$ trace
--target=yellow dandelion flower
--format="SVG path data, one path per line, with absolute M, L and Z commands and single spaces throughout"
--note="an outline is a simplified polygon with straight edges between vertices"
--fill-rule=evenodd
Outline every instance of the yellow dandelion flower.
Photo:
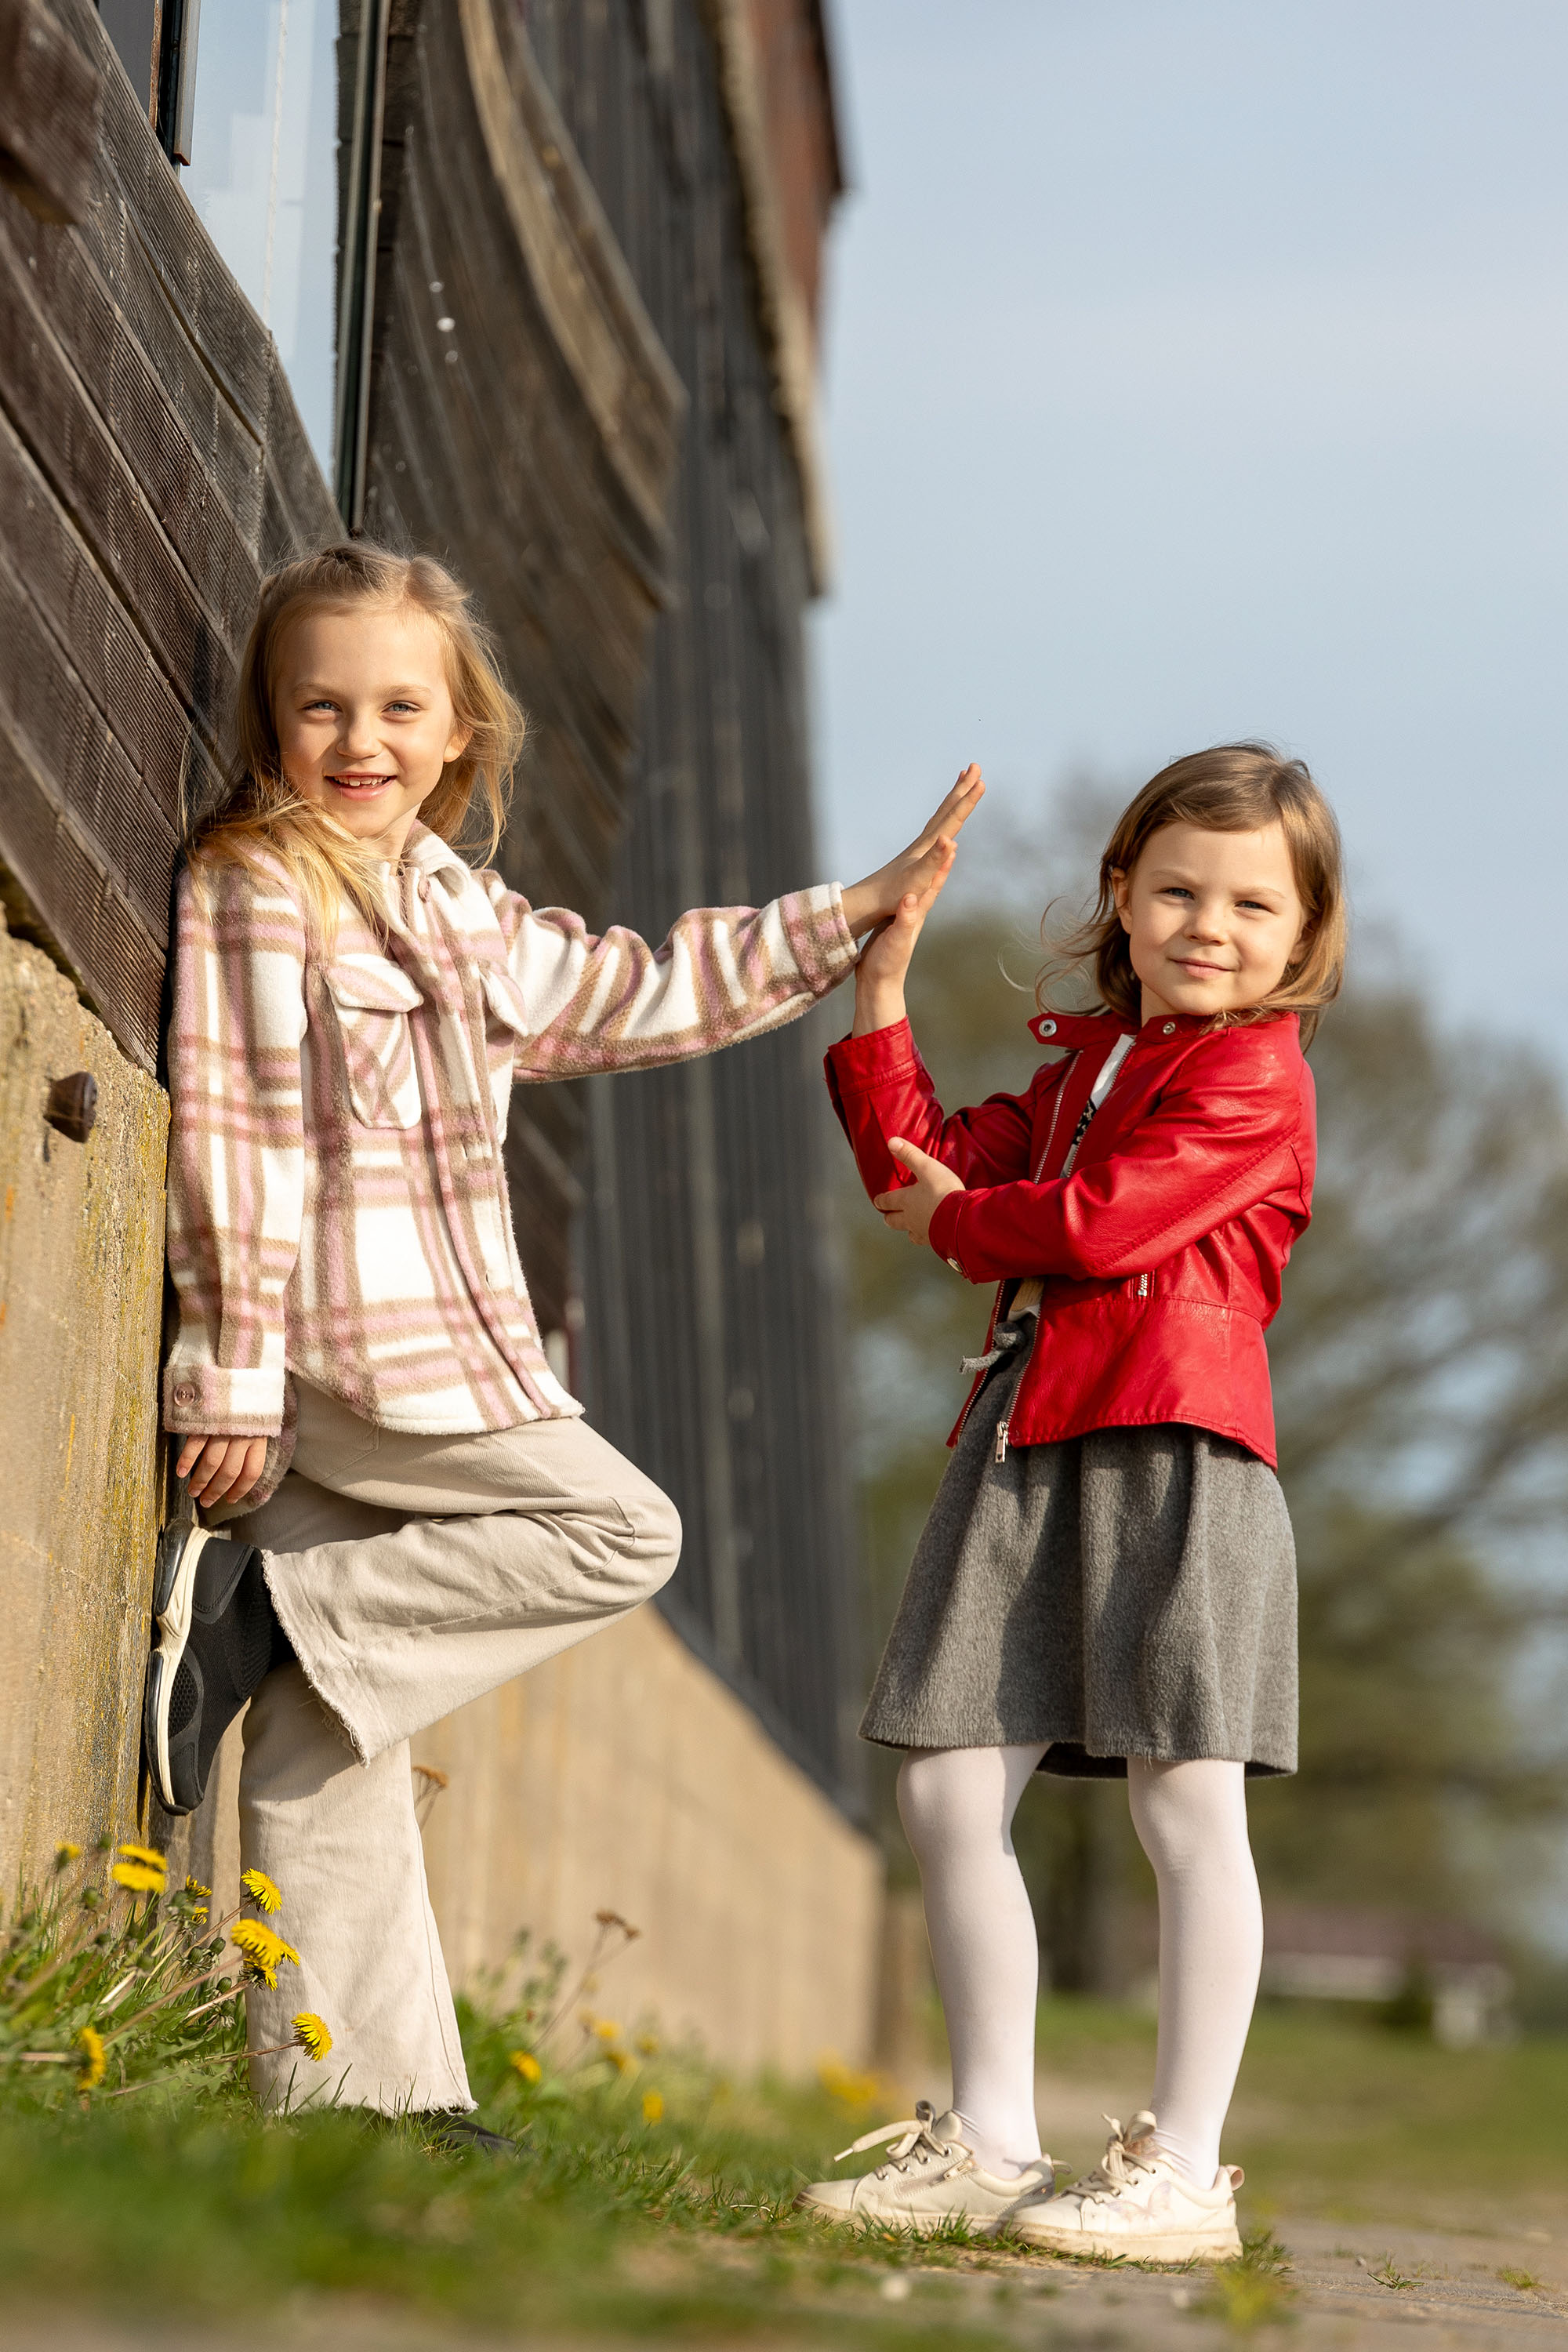
M 112 1865 L 110 1875 L 115 1883 L 132 1892 L 163 1893 L 166 1886 L 166 1877 L 163 1871 L 138 1862 L 117 1862 Z
M 314 2062 L 322 2063 L 333 2046 L 332 2035 L 321 2018 L 311 2012 L 300 2012 L 291 2019 L 295 2043 Z
M 251 1868 L 241 1874 L 241 1884 L 247 1895 L 266 1916 L 275 1915 L 281 1906 L 282 1897 L 274 1882 L 262 1870 Z
M 592 2021 L 591 2030 L 599 2040 L 607 2044 L 620 2039 L 621 2028 L 617 2022 L 605 2019 L 596 2019 Z
M 79 1844 L 68 1841 L 62 1841 L 57 1844 L 55 1861 L 56 1870 L 62 1870 L 80 1856 L 82 1850 Z
M 84 2090 L 94 2090 L 103 2080 L 107 2063 L 105 2047 L 101 2035 L 90 2026 L 83 2026 L 76 2036 L 75 2046 L 81 2054 L 78 2078 L 79 2087 Z
M 640 2054 L 646 2057 L 651 2057 L 658 2054 L 660 2048 L 658 2037 L 651 2032 L 644 2032 L 637 2038 L 635 2047 Z
M 662 2119 L 664 2113 L 664 2101 L 660 2093 L 650 2089 L 643 2095 L 641 2105 L 644 2123 L 650 2126 L 657 2126 Z
M 623 2074 L 634 2066 L 635 2063 L 631 2056 L 623 2050 L 611 2049 L 606 2052 L 606 2056 L 618 2074 Z
M 119 1858 L 111 1867 L 110 1875 L 114 1882 L 132 1892 L 163 1893 L 166 1887 L 167 1865 L 165 1856 L 158 1850 L 128 1842 L 118 1847 Z
M 819 2081 L 830 2095 L 853 2107 L 868 2105 L 882 2095 L 879 2080 L 875 2074 L 858 2072 L 849 2068 L 833 2053 L 826 2053 L 820 2062 L 817 2070 Z
M 187 1874 L 184 1884 L 184 1893 L 201 1900 L 210 1900 L 212 1889 L 197 1881 L 193 1875 Z
M 536 2084 L 542 2078 L 542 2070 L 540 2063 L 532 2053 L 520 2048 L 509 2053 L 509 2063 L 522 2080 L 531 2084 Z
M 275 1931 L 258 1921 L 239 1920 L 231 1930 L 231 1939 L 241 1953 L 247 1975 L 272 1989 L 276 1988 L 278 1968 L 284 1959 L 299 1965 L 299 1954 Z

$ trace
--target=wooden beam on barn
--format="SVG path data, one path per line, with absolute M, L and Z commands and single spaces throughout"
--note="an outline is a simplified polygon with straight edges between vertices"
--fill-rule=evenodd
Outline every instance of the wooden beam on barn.
M 797 195 L 787 184 L 770 112 L 768 79 L 758 41 L 759 21 L 752 0 L 700 0 L 718 51 L 721 80 L 738 165 L 761 317 L 773 366 L 777 404 L 785 420 L 800 484 L 815 593 L 823 594 L 831 582 L 833 564 L 832 509 L 818 420 L 815 247 L 821 227 L 813 229 L 813 263 L 808 276 L 794 251 Z M 822 102 L 830 175 L 824 194 L 829 205 L 843 184 L 829 82 L 824 80 Z M 825 44 L 816 53 L 820 72 L 827 73 Z
M 57 226 L 81 222 L 88 210 L 101 110 L 103 78 L 59 23 L 46 0 L 0 0 L 0 176 L 38 219 Z

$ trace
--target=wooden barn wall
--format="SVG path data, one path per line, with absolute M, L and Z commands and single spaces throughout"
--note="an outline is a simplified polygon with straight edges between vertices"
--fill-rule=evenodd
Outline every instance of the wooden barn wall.
M 687 1530 L 683 1566 L 664 1604 L 679 1628 L 747 1694 L 785 1744 L 842 1798 L 854 1798 L 844 1671 L 858 1656 L 852 1621 L 854 1576 L 826 1153 L 832 1147 L 819 1056 L 844 1010 L 828 1013 L 689 1069 L 590 1084 L 592 1197 L 583 1225 L 585 1392 L 599 1425 L 665 1485 L 682 1508 Z M 812 582 L 799 481 L 763 336 L 737 173 L 712 40 L 697 0 L 526 0 L 532 47 L 689 402 L 672 515 L 674 593 L 655 625 L 651 675 L 636 735 L 630 817 L 613 895 L 617 913 L 656 937 L 687 904 L 751 902 L 822 877 L 813 824 L 803 620 Z

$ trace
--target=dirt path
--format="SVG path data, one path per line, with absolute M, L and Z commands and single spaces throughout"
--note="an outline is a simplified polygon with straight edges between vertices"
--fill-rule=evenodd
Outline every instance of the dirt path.
M 887 2317 L 937 2336 L 964 2324 L 1037 2352 L 1233 2352 L 1241 2340 L 1302 2352 L 1460 2352 L 1568 2347 L 1568 2224 L 1553 2242 L 1523 2231 L 1484 2236 L 1319 2222 L 1281 2223 L 1277 2231 L 1293 2263 L 1279 2300 L 1253 2315 L 1223 2306 L 1226 2290 L 1201 2275 L 1142 2273 L 1030 2259 L 966 2271 L 866 2268 L 793 2307 L 767 2352 L 807 2352 L 821 2341 L 815 2321 Z M 267 2343 L 310 2352 L 502 2352 L 519 2342 L 427 2326 L 325 2296 L 267 2318 Z M 41 2314 L 0 2315 L 2 2352 L 205 2352 L 232 2330 L 139 2327 Z M 531 2352 L 557 2352 L 556 2339 L 531 2338 Z M 704 2333 L 702 2352 L 730 2352 Z M 558 2352 L 591 2352 L 579 2336 Z

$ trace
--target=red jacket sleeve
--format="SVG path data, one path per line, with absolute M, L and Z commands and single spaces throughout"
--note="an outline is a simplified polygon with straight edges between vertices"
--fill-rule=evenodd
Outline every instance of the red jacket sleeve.
M 968 1185 L 1001 1185 L 1029 1171 L 1034 1105 L 1041 1089 L 1056 1085 L 1066 1062 L 1042 1067 L 1025 1097 L 1000 1094 L 945 1118 L 907 1020 L 858 1037 L 846 1038 L 830 1049 L 825 1063 L 826 1083 L 837 1113 L 854 1150 L 864 1186 L 871 1198 L 913 1181 L 887 1150 L 888 1139 L 899 1137 L 943 1161 Z
M 1115 1153 L 1061 1180 L 1005 1182 L 947 1196 L 939 1203 L 930 1231 L 931 1246 L 975 1283 L 1037 1276 L 1116 1279 L 1147 1271 L 1279 1192 L 1299 1192 L 1303 1223 L 1310 1208 L 1309 1181 L 1296 1149 L 1303 1126 L 1303 1068 L 1283 1068 L 1274 1053 L 1258 1050 L 1258 1030 L 1205 1042 Z

